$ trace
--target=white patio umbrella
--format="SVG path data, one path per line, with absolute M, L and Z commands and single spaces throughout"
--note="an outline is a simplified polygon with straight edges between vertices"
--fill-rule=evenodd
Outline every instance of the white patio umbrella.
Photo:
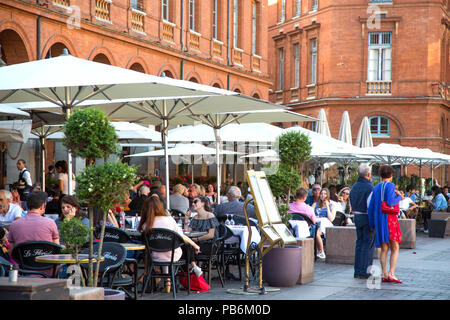
M 214 129 L 215 140 L 216 144 L 216 156 L 217 178 L 217 192 L 220 196 L 221 183 L 220 178 L 220 144 L 224 141 L 221 135 L 221 129 L 225 128 L 233 123 L 239 124 L 252 123 L 277 122 L 316 121 L 314 118 L 290 111 L 286 108 L 281 108 L 276 105 L 271 105 L 275 108 L 269 109 L 271 108 L 248 110 L 236 110 L 233 112 L 214 113 L 210 112 L 193 114 L 189 117 L 194 120 L 199 121 Z M 241 134 L 234 134 L 234 139 L 242 139 L 238 141 L 249 141 L 245 135 Z M 259 133 L 262 134 L 265 132 L 253 131 L 253 134 Z M 230 131 L 236 133 L 231 127 Z M 218 203 L 220 203 L 220 197 L 218 199 Z M 264 137 L 265 139 L 272 136 Z M 281 134 L 281 130 L 277 132 Z
M 326 136 L 331 137 L 331 135 L 328 124 L 326 114 L 324 109 L 320 109 L 319 114 L 317 120 L 316 132 Z
M 353 143 L 352 141 L 351 126 L 348 111 L 344 111 L 343 113 L 340 127 L 338 140 L 351 144 Z
M 215 154 L 216 150 L 212 148 L 209 148 L 201 144 L 195 143 L 190 143 L 188 144 L 184 143 L 176 144 L 174 147 L 167 150 L 167 154 L 170 156 L 185 156 L 187 155 L 191 156 L 200 155 L 208 155 Z M 125 157 L 153 157 L 164 156 L 164 151 L 162 148 L 161 150 L 157 150 L 146 152 L 134 154 Z M 219 154 L 240 154 L 240 152 L 236 152 L 227 150 L 221 150 Z M 194 180 L 194 173 L 193 169 L 194 163 L 191 163 L 192 169 L 192 184 Z
M 361 123 L 356 140 L 356 141 L 355 145 L 362 148 L 373 147 L 373 145 L 372 134 L 371 134 L 369 121 L 367 117 L 364 117 Z
M 221 95 L 225 92 L 220 89 L 196 84 L 191 82 L 162 77 L 154 76 L 122 68 L 73 57 L 65 49 L 62 55 L 57 57 L 17 64 L 0 68 L 0 104 L 9 103 L 48 102 L 47 106 L 55 106 L 69 118 L 72 109 L 83 104 L 87 105 L 94 100 L 110 101 L 116 99 L 144 98 L 148 99 L 159 98 L 163 99 L 212 95 Z M 69 175 L 68 184 L 71 191 L 72 179 L 71 175 L 72 169 L 72 159 L 70 151 L 68 157 Z M 31 106 L 27 108 L 35 108 Z
M 0 116 L 5 116 L 17 118 L 15 117 L 28 117 L 30 116 L 27 112 L 23 111 L 18 108 L 13 106 L 3 105 L 0 108 Z
M 10 120 L 0 121 L 0 141 L 7 142 L 13 142 L 26 143 L 28 140 L 31 132 L 32 124 L 32 119 L 26 119 L 24 120 Z

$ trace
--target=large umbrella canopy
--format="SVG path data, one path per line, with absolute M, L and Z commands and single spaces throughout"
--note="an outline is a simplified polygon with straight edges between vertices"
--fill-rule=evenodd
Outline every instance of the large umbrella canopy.
M 26 143 L 28 140 L 30 135 L 32 124 L 32 120 L 27 119 L 25 120 L 12 120 L 0 121 L 0 141 L 5 142 L 11 142 Z
M 27 112 L 23 111 L 18 108 L 13 106 L 3 105 L 0 108 L 0 117 L 16 118 L 17 117 L 28 117 L 30 116 Z
M 188 156 L 203 155 L 211 155 L 216 153 L 216 149 L 209 148 L 201 144 L 193 143 L 191 144 L 178 144 L 174 147 L 167 150 L 167 154 L 170 156 L 183 156 L 190 155 Z M 148 156 L 148 157 L 155 156 L 164 156 L 164 150 L 156 150 L 142 153 L 134 154 L 125 157 L 133 157 Z M 226 150 L 222 150 L 219 154 L 239 154 L 239 152 L 230 151 Z M 194 163 L 191 160 L 192 170 L 192 183 L 194 180 L 194 172 L 193 167 Z
M 214 133 L 216 145 L 217 188 L 217 193 L 220 194 L 221 183 L 220 180 L 220 145 L 222 141 L 224 141 L 221 135 L 221 129 L 225 128 L 233 123 L 242 124 L 248 123 L 281 122 L 314 121 L 316 119 L 297 113 L 289 111 L 287 108 L 280 108 L 278 105 L 270 104 L 264 108 L 254 109 L 253 110 L 237 109 L 233 111 L 226 110 L 225 112 L 215 113 L 210 111 L 191 115 L 190 118 L 196 121 L 200 121 L 205 124 L 214 129 Z M 237 133 L 232 128 L 228 129 L 234 134 L 233 141 L 250 141 L 247 136 Z M 253 131 L 253 134 L 261 132 Z M 220 203 L 220 196 L 217 202 Z M 271 141 L 268 138 L 266 141 Z
M 69 55 L 66 50 L 61 56 L 17 64 L 0 68 L 0 103 L 10 103 L 42 101 L 47 101 L 64 108 L 71 108 L 87 100 L 109 100 L 126 98 L 173 97 L 198 95 L 199 86 L 191 82 L 162 77 L 154 76 L 126 69 L 74 57 Z M 209 94 L 214 90 L 209 90 L 200 94 Z
M 316 130 L 316 132 L 326 136 L 331 137 L 331 135 L 327 120 L 326 114 L 324 109 L 320 109 L 317 121 Z
M 283 132 L 282 128 L 266 123 L 248 123 L 240 124 L 232 123 L 221 128 L 219 133 L 222 141 L 237 142 L 272 142 Z M 183 126 L 169 130 L 168 137 L 169 141 L 174 142 L 188 142 L 192 141 L 201 142 L 213 142 L 216 140 L 214 130 L 211 126 L 204 124 L 197 124 L 195 125 L 191 125 Z
M 356 141 L 355 145 L 362 148 L 373 147 L 373 143 L 372 136 L 371 134 L 369 121 L 367 117 L 364 117 L 361 123 L 356 140 Z
M 352 139 L 351 126 L 348 111 L 344 111 L 343 113 L 340 127 L 338 140 L 342 141 L 346 143 L 353 144 Z

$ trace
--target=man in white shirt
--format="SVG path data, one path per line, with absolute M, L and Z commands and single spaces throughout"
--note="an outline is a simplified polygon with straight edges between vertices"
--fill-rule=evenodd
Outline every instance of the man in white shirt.
M 32 182 L 31 175 L 30 171 L 26 168 L 26 164 L 25 160 L 21 159 L 20 158 L 17 162 L 17 168 L 19 171 L 19 177 L 18 182 L 19 186 L 18 190 L 20 195 L 21 201 L 26 201 L 26 196 L 30 191 L 31 193 L 32 186 Z
M 402 213 L 402 218 L 409 218 L 414 219 L 417 215 L 418 211 L 417 204 L 408 197 L 405 197 L 404 191 L 400 190 L 399 192 L 401 196 L 401 200 L 399 203 L 399 207 Z
M 10 191 L 6 190 L 0 190 L 0 225 L 9 230 L 9 227 L 13 221 L 18 219 L 22 217 L 22 211 L 21 207 L 17 205 L 12 203 L 12 195 Z

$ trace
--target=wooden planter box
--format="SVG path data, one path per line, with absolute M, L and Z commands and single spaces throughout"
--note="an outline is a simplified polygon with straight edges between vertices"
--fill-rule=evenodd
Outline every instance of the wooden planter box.
M 0 277 L 0 300 L 69 300 L 70 298 L 68 284 L 67 280 L 43 278 L 30 278 L 24 277 L 18 278 L 18 282 L 9 282 L 9 277 Z

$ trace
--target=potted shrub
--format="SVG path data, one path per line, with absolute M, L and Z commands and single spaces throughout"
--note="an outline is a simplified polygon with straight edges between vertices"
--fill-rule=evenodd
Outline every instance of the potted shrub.
M 107 158 L 112 154 L 120 154 L 120 148 L 117 135 L 107 116 L 100 110 L 94 108 L 76 109 L 66 121 L 63 129 L 65 134 L 63 142 L 69 151 L 86 159 L 86 167 L 76 178 L 76 194 L 80 202 L 89 207 L 90 226 L 89 239 L 89 256 L 90 260 L 88 270 L 88 286 L 93 286 L 97 284 L 99 264 L 96 262 L 96 272 L 93 271 L 93 233 L 94 229 L 93 222 L 93 209 L 98 208 L 103 211 L 102 224 L 99 247 L 99 257 L 102 250 L 104 230 L 107 212 L 114 204 L 123 202 L 126 198 L 128 191 L 137 180 L 136 168 L 118 160 L 114 162 L 106 162 L 99 166 L 95 166 L 95 158 Z
M 298 172 L 303 172 L 303 167 L 309 158 L 311 151 L 311 144 L 308 136 L 299 132 L 292 131 L 282 134 L 277 140 L 279 151 L 280 164 L 277 171 L 273 174 L 267 176 L 268 182 L 274 195 L 278 201 L 279 210 L 283 223 L 290 227 L 289 220 L 293 217 L 288 213 L 290 196 L 291 192 L 300 186 L 303 177 Z M 297 283 L 301 269 L 301 247 L 293 245 L 274 247 L 263 256 L 263 278 L 270 286 L 285 287 L 293 286 Z

